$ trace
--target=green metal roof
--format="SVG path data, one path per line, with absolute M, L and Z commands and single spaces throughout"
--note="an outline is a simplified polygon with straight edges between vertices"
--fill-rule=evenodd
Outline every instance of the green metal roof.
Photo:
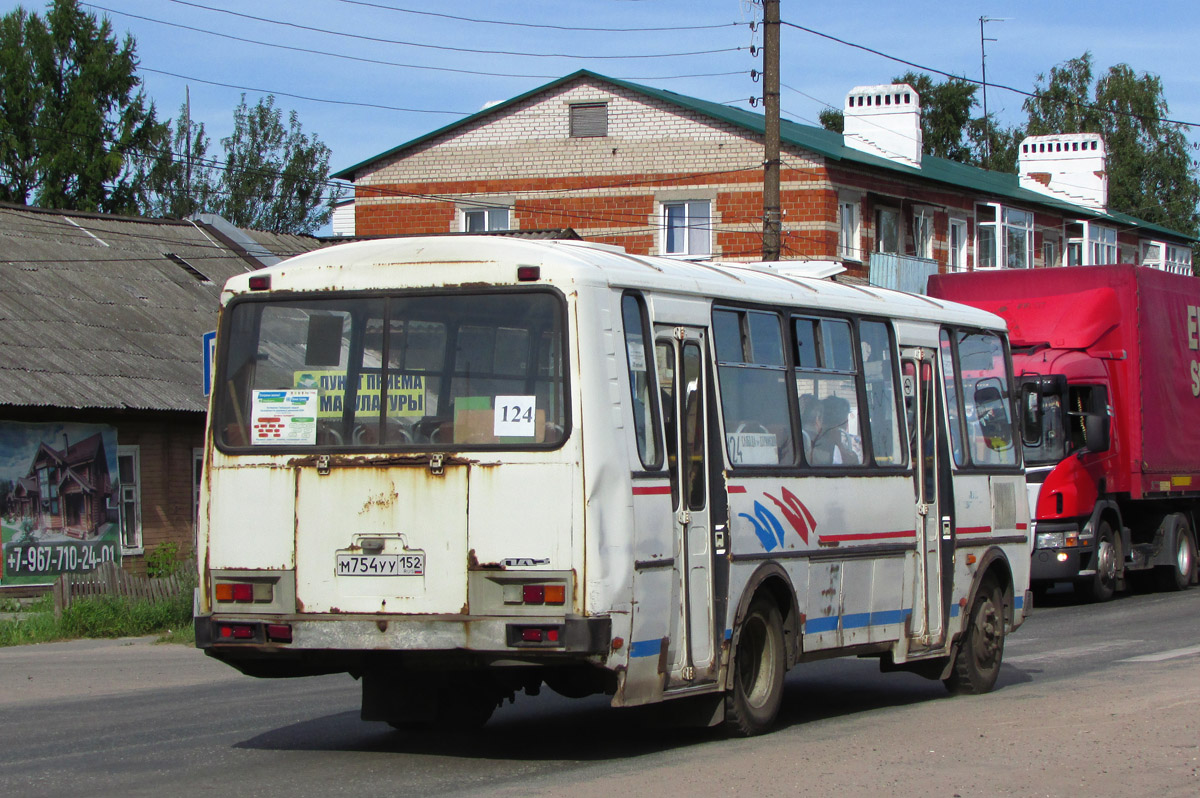
M 985 195 L 1010 199 L 1024 204 L 1051 208 L 1079 217 L 1105 220 L 1190 241 L 1199 241 L 1197 237 L 1161 226 L 1115 211 L 1100 211 L 1061 200 L 1020 187 L 1018 174 L 992 171 L 925 154 L 919 169 L 846 146 L 842 135 L 822 128 L 781 120 L 781 141 L 785 144 L 811 151 L 831 160 L 850 162 L 973 191 Z M 580 70 L 492 106 L 335 173 L 333 178 L 353 180 L 355 172 L 368 165 L 389 158 L 447 133 L 503 111 L 531 97 L 579 80 L 607 83 L 741 128 L 755 134 L 765 135 L 765 119 L 763 115 L 738 108 L 604 76 L 589 70 Z

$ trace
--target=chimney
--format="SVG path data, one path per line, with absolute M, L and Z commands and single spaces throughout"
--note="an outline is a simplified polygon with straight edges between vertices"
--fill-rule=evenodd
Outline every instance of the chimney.
M 844 111 L 844 141 L 846 146 L 902 164 L 919 168 L 921 164 L 922 146 L 920 95 L 908 84 L 883 85 L 854 87 L 847 96 Z
M 1099 133 L 1077 133 L 1026 137 L 1021 143 L 1018 161 L 1019 185 L 1023 188 L 1097 210 L 1105 210 L 1107 206 L 1106 150 L 1104 141 Z

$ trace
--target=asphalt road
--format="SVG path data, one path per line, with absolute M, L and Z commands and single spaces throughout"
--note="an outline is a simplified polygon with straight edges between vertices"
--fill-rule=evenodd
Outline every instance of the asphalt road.
M 591 795 L 834 795 L 1057 796 L 1200 795 L 1200 588 L 1182 593 L 1123 596 L 1104 605 L 1076 605 L 1070 597 L 1053 595 L 1009 641 L 998 690 L 988 696 L 949 698 L 940 684 L 906 674 L 879 674 L 874 661 L 838 660 L 802 665 L 790 673 L 778 732 L 748 740 L 726 739 L 719 730 L 664 728 L 644 711 L 610 709 L 602 697 L 571 701 L 545 691 L 499 710 L 482 732 L 465 736 L 404 733 L 358 719 L 358 684 L 345 675 L 293 680 L 252 680 L 187 648 L 141 640 L 89 641 L 0 649 L 0 796 L 145 795 L 296 796 Z

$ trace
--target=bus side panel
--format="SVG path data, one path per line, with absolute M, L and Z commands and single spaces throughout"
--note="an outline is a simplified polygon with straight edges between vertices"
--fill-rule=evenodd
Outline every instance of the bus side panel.
M 778 478 L 731 479 L 730 504 L 731 547 L 734 557 L 753 556 L 737 569 L 731 587 L 731 613 L 736 607 L 750 574 L 763 558 L 776 556 L 791 578 L 804 623 L 802 628 L 804 651 L 897 640 L 904 634 L 904 622 L 914 609 L 915 581 L 910 550 L 915 544 L 912 476 L 901 473 L 891 476 L 804 477 L 782 481 Z M 888 550 L 873 556 L 855 557 L 856 548 L 886 546 Z

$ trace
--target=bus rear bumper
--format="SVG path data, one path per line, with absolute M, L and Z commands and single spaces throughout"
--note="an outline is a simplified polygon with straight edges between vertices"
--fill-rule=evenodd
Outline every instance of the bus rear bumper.
M 353 670 L 355 661 L 384 652 L 407 653 L 424 658 L 443 655 L 495 661 L 509 659 L 520 664 L 549 661 L 605 659 L 612 647 L 610 618 L 554 617 L 522 617 L 424 616 L 419 618 L 390 616 L 314 617 L 300 615 L 263 617 L 224 615 L 195 617 L 196 645 L 206 653 L 252 675 L 305 675 Z

